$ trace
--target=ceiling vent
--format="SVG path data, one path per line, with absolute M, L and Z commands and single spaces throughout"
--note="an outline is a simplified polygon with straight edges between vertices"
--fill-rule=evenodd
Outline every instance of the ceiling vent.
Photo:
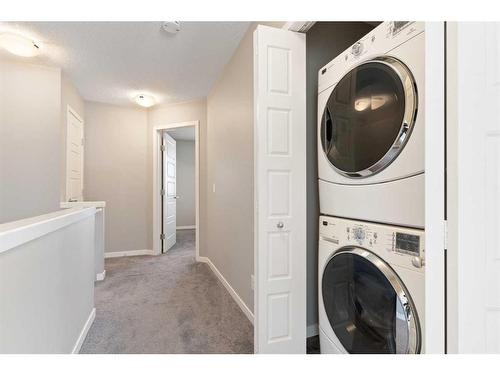
M 179 21 L 166 21 L 165 23 L 164 21 L 161 28 L 166 32 L 172 34 L 177 34 L 180 30 L 181 26 Z

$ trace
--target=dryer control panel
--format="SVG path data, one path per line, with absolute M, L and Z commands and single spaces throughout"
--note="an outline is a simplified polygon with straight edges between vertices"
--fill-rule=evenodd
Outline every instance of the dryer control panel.
M 320 239 L 334 244 L 339 248 L 346 246 L 355 246 L 369 250 L 378 255 L 390 264 L 423 271 L 425 263 L 424 234 L 423 230 L 365 222 L 333 217 L 320 216 Z
M 391 21 L 389 22 L 384 22 L 356 42 L 348 48 L 341 54 L 320 69 L 318 73 L 318 93 L 322 92 L 335 83 L 349 70 L 355 65 L 365 60 L 384 55 L 390 55 L 392 50 L 425 31 L 425 22 L 403 21 Z

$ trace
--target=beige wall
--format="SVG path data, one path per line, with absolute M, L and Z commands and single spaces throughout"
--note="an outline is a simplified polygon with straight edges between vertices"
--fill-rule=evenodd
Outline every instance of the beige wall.
M 84 113 L 84 101 L 67 76 L 63 73 L 61 77 L 61 161 L 62 159 L 61 168 L 60 191 L 60 198 L 61 202 L 66 201 L 66 163 L 67 119 L 67 111 L 68 105 L 83 119 L 85 118 Z M 84 200 L 86 200 L 85 193 L 84 191 Z
M 204 255 L 207 244 L 207 224 L 206 226 L 207 218 L 206 198 L 207 186 L 207 142 L 207 103 L 205 98 L 197 100 L 155 107 L 149 110 L 148 123 L 149 159 L 152 163 L 153 141 L 153 127 L 161 125 L 198 120 L 199 122 L 200 170 L 200 228 L 199 232 L 200 240 L 200 255 Z M 151 164 L 149 179 L 151 188 L 148 201 L 149 207 L 149 223 L 151 230 L 149 246 L 152 250 L 152 164 Z
M 254 257 L 253 230 L 253 107 L 253 32 L 257 24 L 253 23 L 208 96 L 207 103 L 208 136 L 207 141 L 208 158 L 207 179 L 207 220 L 205 221 L 207 230 L 207 242 L 203 254 L 210 259 L 249 308 L 253 311 L 254 296 L 250 281 L 253 270 Z M 269 25 L 279 27 L 284 23 L 278 22 Z M 216 184 L 216 192 L 212 191 L 212 184 Z
M 92 200 L 106 201 L 106 210 L 105 225 L 106 229 L 105 252 L 149 249 L 148 244 L 150 231 L 148 209 L 149 194 L 148 173 L 151 168 L 148 158 L 147 123 L 147 111 L 136 107 L 122 107 L 85 101 L 85 159 L 84 182 L 85 200 Z
M 59 209 L 60 187 L 60 176 L 62 160 L 60 149 L 61 136 L 60 121 L 61 95 L 61 69 L 31 64 L 17 60 L 0 57 L 0 223 L 38 215 Z
M 124 107 L 85 101 L 85 156 L 84 188 L 85 200 L 106 201 L 106 231 L 105 252 L 153 249 L 152 164 L 153 126 L 195 120 L 200 120 L 200 146 L 202 158 L 204 161 L 206 129 L 206 101 L 203 99 L 158 107 L 148 110 L 135 107 Z M 202 196 L 200 204 L 200 220 L 204 213 L 205 171 L 203 160 L 200 169 L 200 192 Z M 200 236 L 204 233 L 202 228 Z

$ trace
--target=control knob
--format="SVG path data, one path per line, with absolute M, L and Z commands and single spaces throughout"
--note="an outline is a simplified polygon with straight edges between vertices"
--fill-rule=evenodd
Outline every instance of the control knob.
M 358 42 L 352 46 L 352 54 L 355 56 L 359 56 L 363 51 L 363 44 L 360 42 Z
M 420 256 L 416 256 L 412 258 L 412 265 L 417 268 L 422 268 L 424 265 L 424 261 Z

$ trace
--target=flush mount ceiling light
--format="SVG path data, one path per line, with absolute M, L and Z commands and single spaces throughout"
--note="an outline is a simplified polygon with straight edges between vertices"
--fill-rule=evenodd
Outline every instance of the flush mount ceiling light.
M 138 94 L 134 99 L 136 103 L 143 107 L 147 108 L 153 106 L 155 103 L 156 102 L 154 97 L 150 95 L 144 94 Z
M 178 21 L 167 21 L 162 23 L 162 30 L 163 30 L 171 34 L 177 34 L 180 30 L 180 22 Z
M 40 45 L 31 39 L 17 34 L 9 33 L 2 33 L 0 36 L 0 47 L 15 55 L 25 57 L 32 57 L 38 55 L 40 52 Z

